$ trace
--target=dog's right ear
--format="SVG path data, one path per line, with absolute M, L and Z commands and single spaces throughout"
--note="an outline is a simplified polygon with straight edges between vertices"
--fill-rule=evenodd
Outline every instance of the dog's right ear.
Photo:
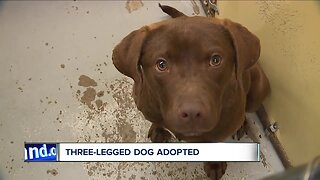
M 260 41 L 257 36 L 256 36 L 243 26 L 241 24 L 233 22 L 227 19 L 226 18 L 223 22 L 224 27 L 228 30 L 231 36 L 236 53 L 236 77 L 240 79 L 242 78 L 242 75 L 244 71 L 255 65 L 258 60 L 260 56 Z
M 132 78 L 138 86 L 139 86 L 141 82 L 141 78 L 139 72 L 139 61 L 141 54 L 142 47 L 148 31 L 148 29 L 146 26 L 132 32 L 128 35 L 114 48 L 112 57 L 113 63 L 118 70 L 119 71 L 123 74 L 127 76 Z

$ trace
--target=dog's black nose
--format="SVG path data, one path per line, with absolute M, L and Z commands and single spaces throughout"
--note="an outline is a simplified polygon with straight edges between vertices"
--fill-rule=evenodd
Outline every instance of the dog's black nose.
M 183 103 L 180 108 L 179 116 L 181 120 L 186 121 L 197 121 L 203 118 L 203 113 L 201 104 L 197 103 Z

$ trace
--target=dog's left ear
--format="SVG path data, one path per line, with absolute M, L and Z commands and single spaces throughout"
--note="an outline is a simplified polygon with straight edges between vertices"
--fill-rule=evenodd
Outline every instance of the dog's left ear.
M 136 81 L 138 78 L 138 64 L 140 57 L 143 44 L 144 41 L 147 34 L 148 29 L 146 26 L 132 32 L 125 37 L 113 50 L 112 59 L 115 66 L 121 73 L 131 78 Z
M 232 38 L 234 47 L 236 52 L 236 76 L 239 80 L 240 79 L 242 78 L 242 73 L 246 70 L 253 66 L 258 60 L 260 55 L 260 43 L 259 39 L 246 28 L 239 24 L 226 19 L 227 20 L 223 20 L 223 24 L 226 29 L 228 29 L 229 32 Z

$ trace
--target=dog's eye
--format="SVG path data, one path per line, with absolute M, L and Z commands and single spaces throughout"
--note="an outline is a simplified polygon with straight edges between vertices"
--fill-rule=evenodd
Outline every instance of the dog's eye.
M 161 58 L 159 58 L 156 64 L 156 69 L 160 71 L 165 71 L 167 68 L 167 61 L 165 59 Z
M 220 65 L 222 60 L 222 57 L 219 55 L 215 54 L 211 56 L 210 62 L 210 66 L 214 66 L 215 67 Z

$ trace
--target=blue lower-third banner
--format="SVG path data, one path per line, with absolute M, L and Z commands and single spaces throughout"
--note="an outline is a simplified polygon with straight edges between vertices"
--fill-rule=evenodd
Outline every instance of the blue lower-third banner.
M 259 143 L 25 143 L 25 161 L 29 162 L 38 161 L 53 161 L 76 162 L 74 161 L 83 162 L 97 161 L 114 162 L 158 162 L 162 161 L 171 162 L 181 162 L 218 161 L 242 161 L 246 162 L 253 161 L 259 161 Z

